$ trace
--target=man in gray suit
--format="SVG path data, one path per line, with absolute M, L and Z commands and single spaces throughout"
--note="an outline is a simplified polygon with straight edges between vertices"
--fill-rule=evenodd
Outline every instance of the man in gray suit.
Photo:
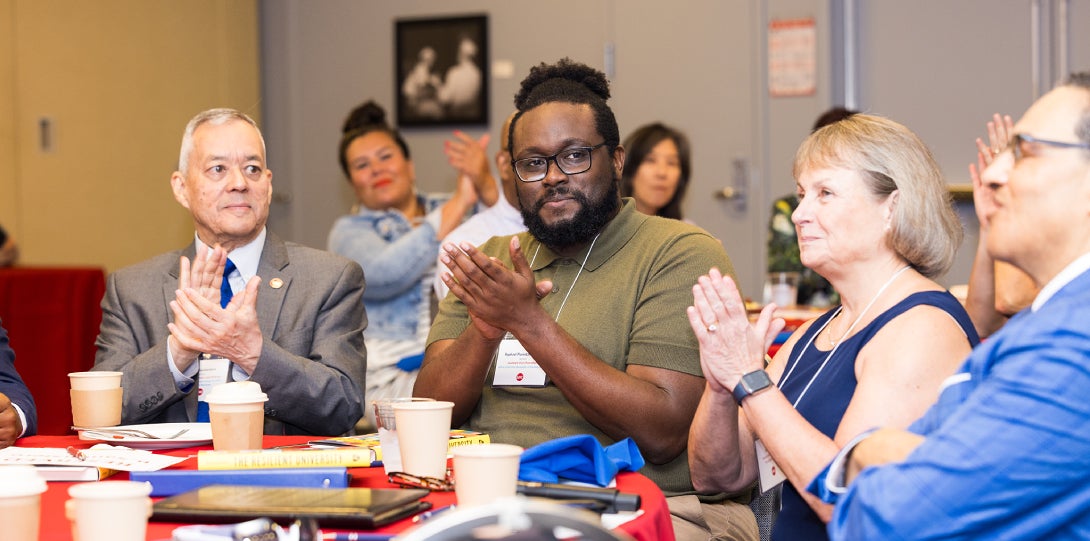
M 264 140 L 253 119 L 233 109 L 214 109 L 200 113 L 188 123 L 182 142 L 178 171 L 170 177 L 175 199 L 193 214 L 196 241 L 183 250 L 165 254 L 113 273 L 108 280 L 94 370 L 123 371 L 123 424 L 202 421 L 207 407 L 197 399 L 218 382 L 248 380 L 258 382 L 269 398 L 265 405 L 265 434 L 336 434 L 348 432 L 361 417 L 366 361 L 362 331 L 367 326 L 363 304 L 364 276 L 359 264 L 339 256 L 281 240 L 265 229 L 271 198 L 271 172 L 266 167 Z

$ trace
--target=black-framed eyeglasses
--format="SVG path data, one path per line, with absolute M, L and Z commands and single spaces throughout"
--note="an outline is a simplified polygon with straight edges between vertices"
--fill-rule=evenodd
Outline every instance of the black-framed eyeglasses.
M 410 487 L 423 488 L 434 491 L 450 491 L 454 489 L 454 484 L 449 478 L 448 472 L 448 479 L 440 479 L 432 477 L 419 476 L 402 472 L 392 472 L 388 474 L 388 482 L 405 487 Z
M 1043 139 L 1024 134 L 1015 134 L 1006 148 L 1011 149 L 1015 162 L 1021 161 L 1025 153 L 1023 145 L 1028 144 L 1037 144 L 1059 148 L 1076 148 L 1090 150 L 1090 143 L 1086 142 L 1066 142 Z
M 543 180 L 547 176 L 550 161 L 554 162 L 563 174 L 572 175 L 585 172 L 591 168 L 593 151 L 606 145 L 606 141 L 594 146 L 569 147 L 551 156 L 536 156 L 513 161 L 512 166 L 520 180 L 524 182 L 535 182 Z

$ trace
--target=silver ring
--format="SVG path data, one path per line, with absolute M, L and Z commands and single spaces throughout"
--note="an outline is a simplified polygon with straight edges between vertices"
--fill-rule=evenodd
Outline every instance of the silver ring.
M 997 156 L 1002 153 L 1003 149 L 1001 148 L 995 148 L 997 149 L 992 149 L 992 151 L 993 155 Z
M 714 323 L 707 326 L 707 332 L 712 333 L 713 333 L 717 332 L 718 328 L 718 326 Z

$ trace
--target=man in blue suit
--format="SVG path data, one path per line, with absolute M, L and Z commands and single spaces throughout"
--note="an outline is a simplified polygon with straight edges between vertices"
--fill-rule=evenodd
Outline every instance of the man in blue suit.
M 27 387 L 18 373 L 14 365 L 15 355 L 9 344 L 7 333 L 0 322 L 0 448 L 11 446 L 19 437 L 32 435 L 36 433 L 37 417 L 35 404 Z

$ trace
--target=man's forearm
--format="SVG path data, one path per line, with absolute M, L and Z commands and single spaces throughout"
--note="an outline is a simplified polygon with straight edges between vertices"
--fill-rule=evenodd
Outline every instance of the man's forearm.
M 736 493 L 753 483 L 757 475 L 752 436 L 747 431 L 741 432 L 739 428 L 739 415 L 732 396 L 720 396 L 706 388 L 691 427 L 688 441 L 689 463 L 693 486 L 699 491 Z
M 413 395 L 451 402 L 455 404 L 452 414 L 452 426 L 459 426 L 468 419 L 480 397 L 489 366 L 500 341 L 485 339 L 471 323 L 457 339 L 434 342 L 427 350 L 424 361 L 413 388 Z
M 659 464 L 669 462 L 684 450 L 687 443 L 689 427 L 697 406 L 704 383 L 703 378 L 671 370 L 630 364 L 626 370 L 618 370 L 595 356 L 558 325 L 551 321 L 527 336 L 516 335 L 564 396 L 586 420 L 614 439 L 633 438 L 649 462 Z

